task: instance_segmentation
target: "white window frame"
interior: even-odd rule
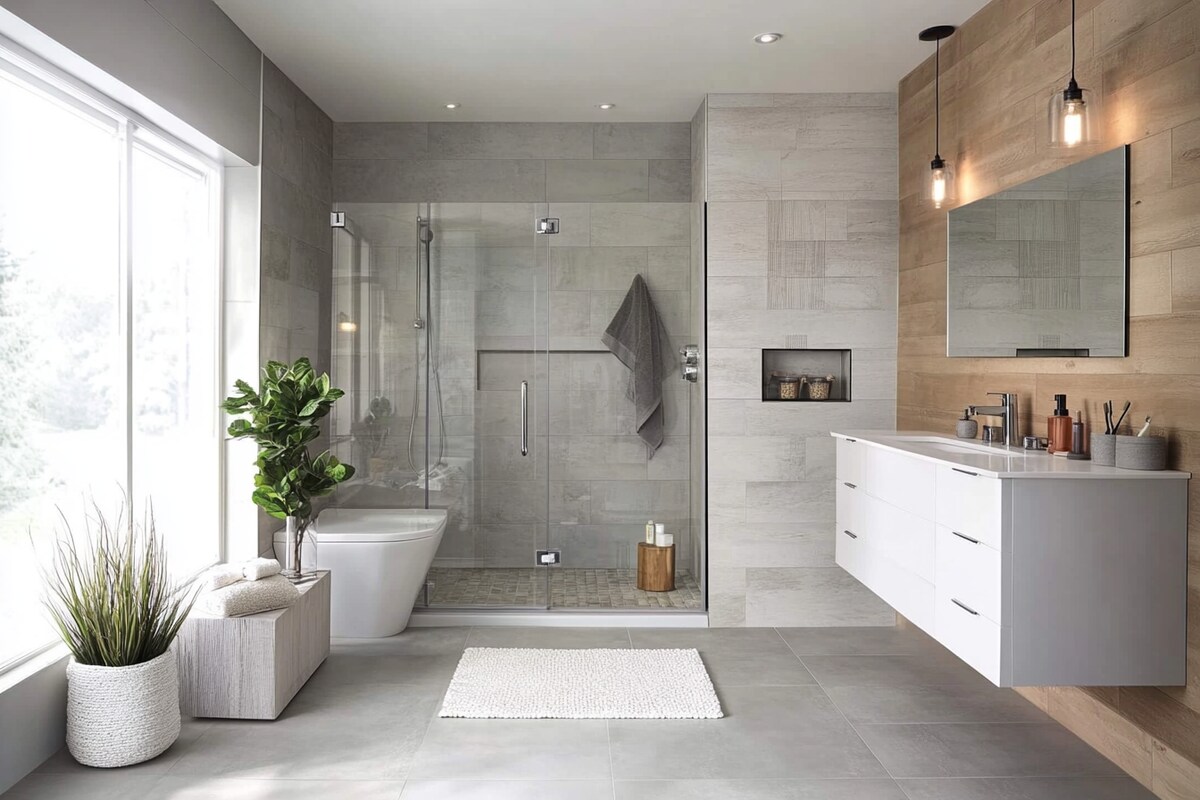
[[[223,247],[223,169],[219,163],[83,81],[53,65],[0,34],[0,70],[10,76],[99,125],[113,131],[119,142],[119,268],[118,272],[119,330],[125,353],[122,369],[125,409],[121,431],[125,441],[125,489],[133,498],[134,444],[133,362],[134,358],[132,235],[133,228],[132,165],[135,145],[186,170],[204,176],[209,200],[211,262],[214,272],[213,345],[213,446],[217,466],[215,508],[216,564],[226,559],[226,516],[224,439],[222,433],[223,415],[217,412],[222,395],[224,278]],[[55,637],[42,646],[0,663],[0,677],[53,649],[66,647]]]

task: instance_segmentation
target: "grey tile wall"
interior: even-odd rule
[[[414,284],[416,203],[429,203],[435,231],[433,251],[441,341],[441,370],[448,438],[455,456],[467,462],[467,480],[431,502],[451,507],[451,523],[438,554],[439,566],[527,566],[547,535],[572,567],[630,566],[647,518],[665,522],[676,532],[681,567],[692,566],[694,396],[674,374],[667,382],[667,441],[652,459],[633,431],[632,404],[625,396],[627,372],[599,339],[636,274],[645,276],[675,346],[694,339],[698,316],[694,300],[702,292],[694,250],[691,125],[687,123],[592,124],[588,123],[338,123],[333,126],[333,197],[369,237],[387,325],[396,335],[381,345],[400,384],[411,386],[414,340],[408,317],[414,299],[403,287]],[[522,376],[533,377],[531,456],[517,456],[517,387]],[[532,219],[545,213],[561,219],[561,233],[546,240],[532,236]],[[538,325],[549,331],[550,364],[535,362],[528,352]],[[410,399],[396,388],[400,428],[391,438],[406,445]],[[391,452],[390,478],[410,482],[405,452]],[[544,490],[549,476],[549,513]]]
[[[707,210],[707,388],[710,623],[715,626],[800,625],[892,625],[894,612],[834,564],[834,452],[829,432],[838,428],[894,428],[898,241],[896,97],[889,94],[839,95],[754,95],[709,95],[706,123],[702,169]],[[828,405],[761,402],[761,349],[781,347],[853,348],[854,402]]]
[[[276,360],[289,361],[307,355],[321,372],[331,369],[332,238],[328,220],[332,201],[332,168],[333,124],[329,117],[268,59],[264,58],[262,80],[260,295],[260,361]],[[271,549],[271,534],[280,523],[259,513],[259,552]],[[312,446],[323,450],[329,443],[328,432]]]

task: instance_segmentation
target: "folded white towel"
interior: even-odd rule
[[[281,564],[275,559],[262,558],[260,557],[249,560],[242,565],[242,574],[244,578],[251,581],[255,581],[281,573]]]
[[[230,585],[243,579],[243,569],[241,565],[227,564],[218,564],[205,571],[197,579],[197,584],[202,594],[208,593]]]
[[[243,616],[288,607],[300,596],[297,588],[286,578],[280,574],[255,581],[241,581],[216,590],[201,597],[197,604],[197,609],[203,613],[215,616],[228,617]]]

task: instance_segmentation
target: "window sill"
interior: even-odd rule
[[[47,669],[55,666],[69,655],[69,651],[65,645],[59,642],[48,649],[0,674],[0,694],[10,690],[18,686],[23,682]]]

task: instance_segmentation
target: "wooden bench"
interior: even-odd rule
[[[182,714],[197,717],[272,720],[277,717],[330,653],[330,572],[320,570],[314,578],[298,585],[300,597],[291,607],[243,617],[213,617],[194,612],[181,628],[177,640]]]

